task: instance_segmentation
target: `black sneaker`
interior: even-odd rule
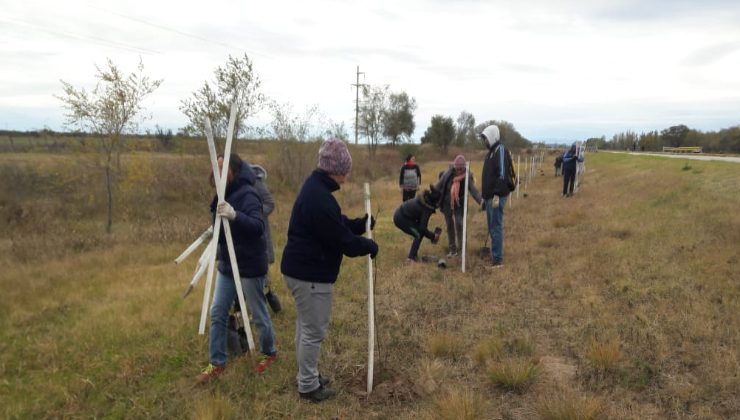
[[[299,392],[300,398],[305,399],[309,401],[314,403],[318,403],[328,399],[332,398],[336,395],[336,391],[330,388],[320,385],[317,389],[310,392],[304,393]]]
[[[503,267],[503,261],[495,261],[488,265],[487,264],[486,268],[493,269],[497,269]]]

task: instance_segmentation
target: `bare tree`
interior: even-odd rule
[[[265,100],[264,96],[259,91],[261,81],[253,68],[253,64],[246,53],[241,57],[235,57],[229,56],[224,67],[217,67],[214,72],[215,80],[211,83],[205,81],[202,87],[193,93],[190,98],[181,101],[180,109],[190,121],[183,131],[189,135],[204,135],[204,117],[208,116],[211,121],[214,135],[220,138],[225,138],[232,103],[236,101],[238,110],[235,127],[235,133],[237,137],[245,132],[247,118],[259,111]]]
[[[96,66],[97,72],[95,76],[98,80],[93,90],[89,92],[82,88],[78,89],[62,80],[63,95],[55,96],[61,100],[66,111],[67,125],[75,126],[84,131],[88,131],[99,137],[99,164],[105,174],[105,185],[107,193],[107,215],[106,232],[110,233],[112,228],[113,194],[117,172],[120,171],[120,154],[123,148],[124,134],[136,131],[137,125],[136,117],[142,112],[142,100],[160,86],[162,79],[152,80],[143,74],[144,69],[143,62],[139,62],[138,71],[125,76],[109,58],[105,69]]]

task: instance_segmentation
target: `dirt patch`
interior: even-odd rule
[[[360,397],[364,397],[366,402],[373,405],[378,404],[384,405],[396,403],[406,403],[414,400],[418,398],[417,394],[414,390],[414,384],[401,372],[390,369],[379,368],[375,370],[373,389],[369,396],[367,393],[367,380],[366,376],[358,377],[353,378],[348,387],[349,392]]]
[[[540,359],[540,365],[543,370],[544,378],[548,379],[559,385],[566,385],[572,383],[575,377],[577,370],[576,366],[570,363],[564,358],[549,356],[545,356]]]

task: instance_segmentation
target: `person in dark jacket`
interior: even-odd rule
[[[273,312],[278,313],[281,309],[281,304],[277,295],[273,293],[270,287],[271,280],[269,273],[269,266],[275,262],[273,245],[271,238],[271,229],[269,221],[269,216],[274,210],[275,206],[275,202],[266,184],[267,172],[261,165],[251,164],[250,166],[255,176],[255,180],[254,187],[258,194],[262,203],[262,209],[265,222],[265,230],[264,235],[268,266],[268,272],[266,275],[265,288],[266,286],[265,295],[268,303]],[[234,303],[235,312],[240,312],[240,306],[237,298]]]
[[[449,169],[442,174],[435,188],[441,193],[439,207],[445,219],[448,238],[448,257],[454,257],[458,255],[458,250],[462,250],[464,208],[463,208],[466,183],[470,184],[470,194],[480,207],[482,200],[481,195],[475,185],[475,181],[472,173],[466,173],[466,161],[463,155],[457,155]]]
[[[328,380],[319,375],[318,366],[321,344],[326,335],[331,313],[333,287],[338,275],[343,256],[356,257],[370,254],[373,259],[378,254],[378,246],[373,240],[360,236],[365,233],[369,215],[351,220],[343,215],[340,207],[332,193],[340,189],[351,169],[352,159],[345,143],[336,139],[329,139],[321,143],[317,168],[304,182],[293,206],[288,228],[287,243],[283,251],[281,270],[287,285],[295,300],[297,317],[295,341],[298,370],[297,379],[299,396],[313,402],[319,402],[335,396],[336,392],[327,386]]]
[[[417,256],[420,245],[424,237],[430,239],[433,244],[437,243],[441,234],[441,228],[435,228],[434,233],[428,230],[428,222],[431,215],[436,212],[437,206],[440,198],[440,194],[434,187],[430,185],[430,189],[423,192],[421,196],[405,202],[395,210],[393,221],[396,226],[405,233],[413,237],[412,244],[407,257],[407,262],[412,263],[417,261]]]
[[[563,159],[562,155],[558,155],[555,159],[554,168],[555,166],[555,176],[561,176],[562,174],[562,169]]]
[[[495,125],[490,125],[484,129],[480,136],[488,147],[488,152],[483,166],[482,177],[482,189],[483,207],[486,211],[488,228],[492,243],[491,251],[492,263],[491,267],[495,268],[503,266],[503,220],[505,204],[510,192],[514,190],[517,184],[516,173],[510,153],[501,142],[499,128]]]
[[[401,167],[399,179],[399,186],[402,190],[402,199],[404,202],[415,197],[418,189],[421,184],[421,172],[419,167],[416,163],[414,155],[410,154],[406,158],[404,165]]]
[[[573,143],[570,149],[564,153],[562,158],[563,162],[563,170],[564,180],[562,196],[565,197],[571,197],[573,194],[578,162],[583,162],[584,160],[583,156],[578,156],[576,143]]]
[[[267,271],[267,256],[264,237],[265,225],[260,198],[254,187],[255,177],[251,167],[234,153],[230,158],[225,195],[225,201],[218,203],[215,196],[211,204],[211,210],[215,217],[223,217],[230,225],[236,260],[238,265],[241,285],[246,301],[259,334],[260,351],[262,356],[256,368],[258,373],[262,373],[277,357],[274,333],[263,292]],[[226,345],[229,310],[237,293],[233,276],[233,271],[224,233],[219,236],[217,252],[218,272],[211,310],[211,327],[209,333],[209,352],[210,364],[197,378],[197,382],[205,382],[221,374],[226,367],[227,357]],[[219,169],[223,164],[223,159],[219,159]]]

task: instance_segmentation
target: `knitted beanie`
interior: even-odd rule
[[[466,166],[466,161],[463,155],[457,155],[454,160],[454,167],[457,169],[464,169]]]
[[[352,165],[352,159],[345,143],[339,139],[331,138],[322,143],[319,150],[319,158],[317,167],[331,175],[346,175],[350,172]]]

